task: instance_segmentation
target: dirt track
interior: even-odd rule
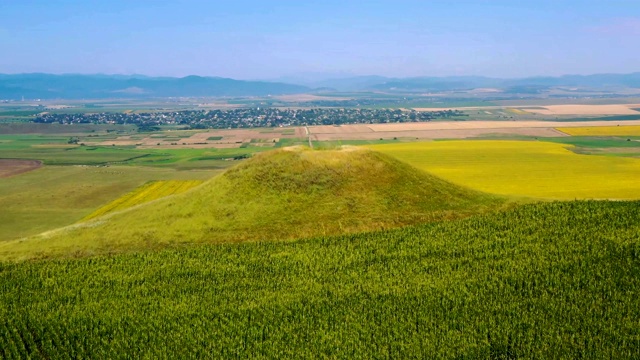
[[[36,169],[42,166],[42,162],[37,160],[28,160],[6,159],[0,159],[0,178],[4,178],[16,175]]]

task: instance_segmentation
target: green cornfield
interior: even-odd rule
[[[575,359],[640,359],[640,202],[577,201],[526,205],[509,211],[458,220],[371,233],[294,241],[192,246],[182,245],[160,251],[74,259],[59,259],[0,264],[0,358],[98,359],[143,358],[314,358]]]

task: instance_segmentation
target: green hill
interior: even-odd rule
[[[219,176],[188,192],[74,226],[59,230],[31,239],[0,244],[0,259],[69,254],[79,255],[155,248],[179,243],[209,243],[297,239],[297,238],[375,230],[446,219],[455,219],[497,208],[504,204],[504,199],[457,186],[423,172],[390,157],[370,150],[356,148],[316,151],[303,148],[287,148],[259,154]]]
[[[593,201],[528,205],[500,213],[379,232],[287,242],[224,244],[76,259],[0,263],[0,358],[12,359],[35,358],[219,358],[460,359],[640,359],[640,202],[597,202]]]

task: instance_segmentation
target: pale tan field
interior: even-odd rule
[[[459,110],[464,111],[484,111],[486,115],[488,110],[503,110],[514,114],[523,115],[532,114],[553,116],[554,115],[629,115],[640,114],[640,112],[633,110],[635,108],[640,108],[640,104],[611,104],[601,105],[579,104],[543,105],[528,106],[526,105],[518,106],[514,104],[514,106],[483,106],[461,107],[416,108],[412,110],[427,112],[432,111]]]
[[[406,123],[372,124],[360,124],[336,126],[312,126],[308,127],[312,140],[324,141],[329,140],[367,140],[396,138],[431,139],[458,139],[496,135],[518,135],[548,137],[555,137],[568,136],[565,132],[557,131],[555,127],[581,127],[588,126],[592,127],[624,125],[640,125],[640,120],[624,121],[559,122],[554,121],[458,121],[436,122]]]
[[[282,138],[305,138],[306,134],[303,127],[293,128],[255,129],[235,129],[205,130],[201,132],[186,134],[191,136],[186,136],[176,139],[175,135],[170,139],[155,136],[151,136],[141,139],[133,139],[129,136],[123,136],[115,139],[97,143],[87,143],[88,145],[115,146],[129,146],[133,145],[139,148],[153,148],[157,149],[178,148],[189,148],[193,149],[212,148],[238,148],[244,143],[255,142],[251,145],[267,147],[272,146]],[[220,137],[220,139],[214,140],[210,139]]]
[[[562,137],[567,135],[552,128],[504,128],[500,129],[456,129],[422,130],[388,131],[337,133],[311,134],[312,140],[317,141],[344,140],[366,140],[389,139],[395,138],[432,140],[437,139],[461,139],[492,136],[506,136],[513,135],[543,137]]]
[[[237,148],[249,142],[253,146],[272,147],[281,139],[293,138],[304,139],[308,137],[312,140],[318,141],[341,140],[369,140],[397,138],[426,139],[458,139],[494,136],[509,136],[558,137],[567,136],[572,133],[565,128],[587,127],[592,128],[626,126],[640,126],[640,120],[616,121],[563,122],[557,121],[525,120],[523,121],[443,121],[411,123],[367,124],[308,126],[308,135],[304,127],[263,129],[237,129],[205,130],[201,132],[169,133],[173,138],[162,138],[157,135],[139,139],[124,136],[111,140],[98,143],[87,143],[87,145],[100,145],[104,146],[119,145],[132,145],[142,148],[168,149],[183,148],[201,149],[208,148]],[[221,139],[209,140],[217,137]],[[556,129],[563,128],[562,132]]]
[[[234,109],[243,107],[243,105],[241,104],[232,104],[221,102],[215,102],[213,103],[205,103],[197,104],[198,107],[212,109]]]
[[[533,113],[545,115],[627,115],[640,114],[640,112],[633,110],[631,105],[550,105],[548,106],[544,106],[540,108],[534,108],[526,109],[526,111]]]

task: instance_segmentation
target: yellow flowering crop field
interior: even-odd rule
[[[506,195],[551,199],[640,199],[640,159],[576,154],[570,150],[571,145],[533,141],[508,141],[490,140],[466,141],[444,141],[386,144],[370,146],[370,148],[393,156],[399,159],[454,183],[490,193]]]
[[[640,136],[640,125],[626,125],[624,126],[608,126],[586,127],[578,127],[556,128],[560,131],[573,136]]]
[[[513,108],[507,108],[506,110],[507,112],[519,115],[526,115],[531,113],[525,111],[521,109]]]
[[[192,188],[201,184],[203,180],[169,180],[167,181],[155,181],[149,182],[124,195],[117,199],[100,208],[83,219],[82,221],[88,220],[113,212],[122,210],[164,197],[171,195],[182,193]]]

